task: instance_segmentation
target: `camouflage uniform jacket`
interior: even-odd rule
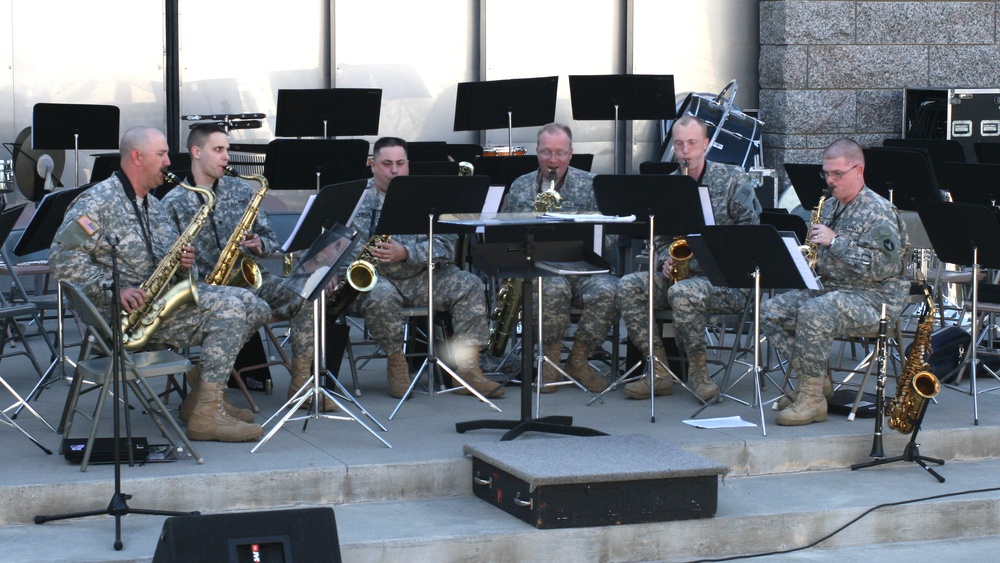
[[[195,238],[197,270],[202,280],[208,276],[214,268],[222,252],[243,216],[256,192],[249,183],[239,178],[224,176],[216,182],[213,188],[216,198],[215,205],[208,222]],[[185,227],[189,224],[204,202],[200,194],[176,186],[162,200],[163,207],[173,224],[180,229]],[[266,213],[261,210],[256,217],[252,231],[260,237],[264,257],[279,249],[279,244]],[[244,249],[244,255],[257,257]]]
[[[406,279],[425,274],[427,270],[428,252],[428,238],[426,234],[416,235],[393,235],[392,240],[404,246],[409,254],[405,261],[377,265],[378,275],[391,279]],[[374,185],[374,179],[369,179],[365,190],[360,198],[362,202],[352,225],[363,235],[369,233],[372,223],[372,215],[381,210],[384,200]],[[437,263],[452,263],[454,260],[456,235],[434,235],[433,260]],[[345,260],[341,269],[341,277],[346,270],[346,265],[353,261],[361,251],[368,239],[362,237],[363,242],[355,247],[353,257],[349,260]]]
[[[706,161],[700,184],[708,187],[716,225],[758,225],[761,208],[751,180],[741,166]],[[657,264],[662,264],[668,253],[668,247],[672,241],[670,236],[656,236]],[[691,272],[701,272],[696,259],[692,259],[690,267]],[[686,233],[676,233],[682,235]]]
[[[905,268],[903,257],[909,244],[905,226],[896,207],[887,200],[865,186],[852,201],[845,205],[836,200],[823,206],[822,221],[838,234],[829,247],[823,246],[819,248],[817,272],[826,290],[847,289],[859,289],[873,292],[873,307],[886,302],[890,311],[901,309],[903,300],[908,292],[909,282],[901,278]]]
[[[562,211],[596,212],[598,210],[593,189],[594,174],[573,167],[569,167],[561,185],[557,186],[557,190],[562,197],[561,201]],[[507,212],[532,212],[534,202],[538,193],[549,188],[549,182],[540,169],[534,172],[523,175],[514,180],[512,184],[502,211]]]
[[[71,204],[50,249],[49,262],[57,278],[78,285],[106,317],[110,318],[112,274],[111,247],[108,243],[108,235],[119,237],[117,257],[121,287],[137,287],[147,280],[178,237],[178,233],[164,211],[161,202],[149,194],[139,206],[141,223],[133,203],[135,197],[133,188],[120,172],[82,192]],[[149,251],[144,233],[148,233],[153,256]],[[180,281],[187,274],[178,272],[174,281]]]

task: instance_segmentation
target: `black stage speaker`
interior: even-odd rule
[[[334,512],[331,507],[208,515],[174,516],[165,520],[153,559],[153,563],[196,562],[215,563],[258,562],[265,563],[341,563],[341,557]]]

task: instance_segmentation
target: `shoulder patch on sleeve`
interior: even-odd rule
[[[77,220],[77,222],[84,230],[89,236],[93,236],[101,228],[87,215],[85,214],[80,216]]]

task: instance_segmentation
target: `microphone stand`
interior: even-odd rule
[[[123,543],[121,539],[121,518],[130,513],[169,516],[199,515],[200,512],[157,511],[142,509],[131,509],[126,502],[133,495],[123,493],[121,488],[120,417],[117,397],[121,397],[125,409],[126,435],[130,467],[134,465],[131,437],[130,418],[127,412],[129,408],[123,368],[125,364],[121,324],[122,308],[119,290],[119,272],[117,258],[117,247],[120,241],[116,235],[108,235],[106,239],[111,248],[112,272],[111,296],[112,314],[110,325],[112,332],[112,371],[111,376],[112,394],[115,398],[113,413],[114,493],[106,509],[46,516],[39,515],[34,518],[35,524],[42,524],[48,521],[79,518],[107,514],[115,517],[115,540],[113,546],[116,551],[123,550]]]

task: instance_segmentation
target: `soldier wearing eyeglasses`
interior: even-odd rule
[[[612,323],[616,321],[619,316],[615,301],[618,280],[607,274],[581,276],[547,277],[543,285],[543,347],[545,356],[557,364],[561,358],[561,342],[570,324],[570,310],[573,305],[582,309],[574,337],[574,344],[565,366],[566,372],[590,391],[599,392],[607,388],[607,384],[588,363],[590,356],[605,340]],[[552,123],[541,127],[537,136],[538,170],[519,177],[512,184],[502,212],[532,212],[538,195],[551,187],[554,172],[555,190],[560,196],[561,211],[598,212],[593,186],[594,174],[569,166],[573,154],[571,129],[564,124]],[[543,371],[543,379],[546,384],[558,381],[559,373],[546,362]],[[545,386],[543,392],[554,392],[558,387]]]
[[[878,329],[882,304],[886,305],[887,315],[898,315],[902,312],[910,283],[902,277],[905,266],[903,258],[908,242],[905,226],[895,206],[865,185],[864,174],[865,163],[862,147],[851,139],[839,139],[823,152],[823,173],[832,196],[823,206],[820,222],[811,226],[807,236],[809,241],[819,245],[816,272],[823,285],[823,290],[798,290],[781,294],[765,302],[761,308],[762,331],[781,354],[788,359],[798,379],[798,388],[793,394],[794,402],[785,400],[776,420],[778,425],[800,425],[825,421],[827,417],[827,400],[833,392],[827,368],[830,346],[835,337],[875,333]]]

